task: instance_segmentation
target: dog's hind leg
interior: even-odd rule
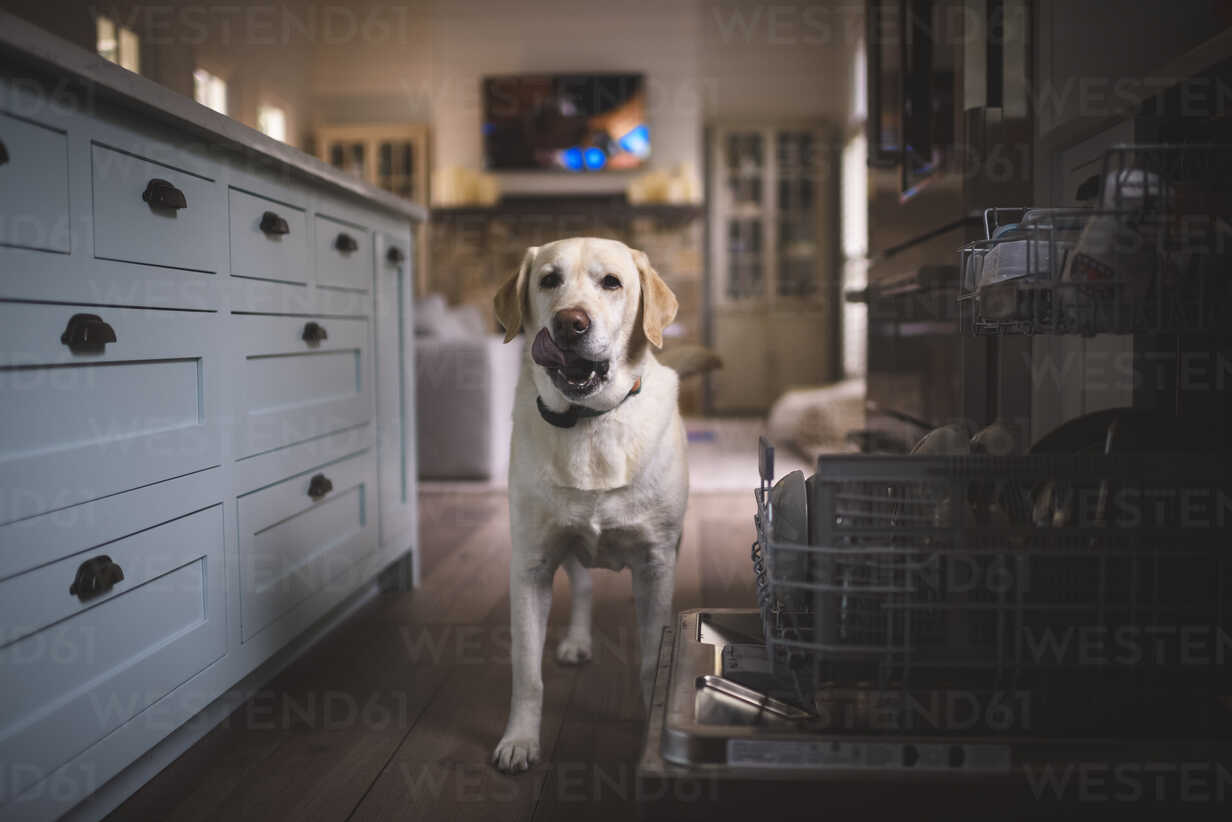
[[[575,555],[570,554],[562,563],[569,577],[571,598],[571,611],[569,627],[566,634],[557,647],[556,657],[559,662],[566,664],[580,664],[589,660],[592,655],[592,583],[589,569],[583,566]]]

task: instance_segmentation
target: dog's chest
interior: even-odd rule
[[[642,510],[639,516],[631,516],[630,508],[608,497],[591,501],[574,500],[556,510],[547,531],[551,551],[561,558],[573,552],[585,566],[620,570],[645,560],[648,551],[657,549],[661,538],[660,529],[653,524],[662,520],[654,512]]]
[[[622,407],[597,424],[585,425],[570,429],[554,429],[545,433],[544,441],[538,450],[541,456],[541,467],[550,483],[557,486],[565,486],[583,491],[606,492],[627,487],[632,483],[644,456],[642,438],[638,437],[629,418],[634,410],[632,407]]]

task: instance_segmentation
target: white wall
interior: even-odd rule
[[[495,0],[420,0],[406,9],[402,25],[383,3],[351,4],[358,15],[371,19],[373,32],[383,23],[400,28],[384,42],[318,44],[313,74],[314,114],[318,122],[427,121],[433,127],[433,166],[482,167],[480,79],[485,75],[528,72],[638,71],[646,73],[653,149],[650,168],[670,169],[684,163],[703,175],[703,126],[710,120],[783,118],[846,121],[850,104],[849,71],[863,5],[857,0],[835,0],[799,3],[691,0],[599,0],[499,2]],[[620,191],[628,184],[627,174],[501,173],[502,189],[508,193]]]
[[[190,96],[192,68],[200,64],[229,81],[231,116],[255,126],[258,105],[276,103],[288,111],[290,143],[307,148],[315,125],[362,122],[427,122],[433,127],[433,166],[456,165],[478,169],[482,165],[480,80],[484,75],[529,72],[637,71],[646,73],[653,149],[650,167],[668,169],[684,163],[703,175],[703,128],[708,121],[779,118],[845,123],[850,109],[850,66],[861,27],[863,0],[382,0],[262,0],[214,4],[149,4],[131,0],[113,0],[100,4],[143,35],[145,74]],[[94,6],[71,0],[12,0],[14,10],[92,50]],[[618,173],[584,175],[539,172],[501,175],[507,192],[623,190],[629,177]]]

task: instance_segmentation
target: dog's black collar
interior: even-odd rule
[[[555,427],[562,428],[573,428],[579,419],[597,417],[612,409],[598,410],[583,406],[572,404],[563,412],[555,412],[546,407],[541,398],[537,396],[536,400],[539,413],[546,422]],[[621,403],[640,392],[642,385],[641,379],[638,378],[629,392]]]

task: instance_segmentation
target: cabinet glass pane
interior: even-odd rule
[[[402,196],[410,198],[414,192],[414,188],[416,183],[414,169],[414,144],[409,141],[402,143],[401,150],[402,163],[401,168],[404,175],[404,180],[399,192]]]
[[[776,153],[778,184],[778,209],[787,212],[810,210],[814,207],[814,197],[815,185],[820,171],[817,161],[814,135],[810,132],[779,132],[776,137]]]
[[[383,140],[377,144],[377,183],[381,188],[407,198],[414,197],[415,180],[414,169],[415,147],[413,141],[405,140]]]
[[[346,172],[358,177],[363,177],[365,168],[365,144],[362,142],[352,142],[347,148],[347,152],[343,167]]]
[[[728,134],[725,148],[727,181],[731,199],[734,204],[748,204],[759,205],[762,200],[762,181],[764,170],[764,151],[762,135],[757,132]]]
[[[780,296],[807,296],[815,293],[817,276],[817,248],[815,232],[815,221],[811,216],[807,219],[780,219],[778,223],[777,262],[778,275],[777,282],[777,291]]]
[[[733,299],[760,297],[763,292],[763,255],[762,240],[763,228],[761,219],[733,219],[728,221],[727,246],[728,280],[726,287],[728,297]]]
[[[789,297],[808,296],[816,291],[817,267],[818,260],[816,196],[821,177],[815,135],[807,131],[780,131],[775,138],[777,177],[776,191],[778,216],[775,255],[777,279],[776,289],[779,296]]]
[[[393,172],[393,146],[388,141],[384,141],[379,144],[378,151],[379,156],[378,175],[382,178],[387,178],[391,176]]]

